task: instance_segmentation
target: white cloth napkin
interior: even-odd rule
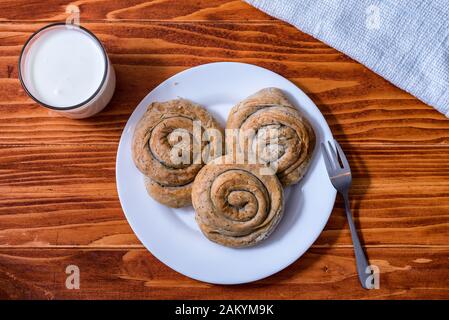
[[[285,21],[353,58],[391,82],[449,117],[449,0],[245,0],[270,15]]]

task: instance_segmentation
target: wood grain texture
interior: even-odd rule
[[[379,290],[366,291],[360,287],[354,265],[352,248],[339,249],[311,249],[299,260],[281,272],[269,278],[245,285],[231,286],[212,285],[193,280],[179,274],[160,263],[144,249],[84,250],[55,249],[51,250],[14,250],[0,249],[0,298],[85,299],[95,297],[99,299],[131,299],[135,298],[192,299],[314,299],[318,298],[331,299],[367,298],[378,299],[447,298],[449,288],[449,278],[446,271],[448,249],[413,250],[393,249],[388,250],[372,248],[368,249],[368,254],[377,258],[372,262],[381,269]],[[68,265],[77,265],[80,271],[80,290],[69,290],[65,288],[66,275],[65,270]],[[439,279],[438,283],[432,279]]]
[[[274,19],[260,11],[256,10],[241,0],[197,0],[193,1],[177,0],[152,0],[148,1],[136,0],[104,0],[100,1],[92,0],[75,1],[65,0],[46,0],[44,5],[39,0],[2,0],[0,4],[0,21],[60,21],[66,18],[66,9],[68,5],[77,5],[80,11],[80,21],[99,20],[114,21],[121,20],[154,21],[218,21],[222,20],[233,21],[275,21]],[[31,16],[29,11],[34,12]]]
[[[32,146],[0,146],[0,192],[3,196],[0,200],[0,247],[42,247],[67,246],[116,247],[122,245],[141,246],[123,216],[117,196],[115,181],[115,160],[116,146],[109,145],[99,146],[60,145],[52,146]],[[398,246],[447,245],[449,220],[449,165],[447,161],[449,148],[435,147],[398,147],[348,146],[346,150],[353,171],[354,181],[352,190],[353,210],[359,225],[363,230],[363,238],[367,246]],[[336,207],[326,228],[315,246],[346,246],[352,244],[341,201],[337,199]]]
[[[391,85],[364,67],[323,44],[285,24],[259,23],[205,23],[195,22],[171,23],[157,22],[133,23],[89,23],[84,25],[96,33],[106,46],[117,73],[117,91],[111,103],[105,111],[88,120],[76,121],[60,117],[53,112],[40,107],[25,95],[17,79],[17,60],[22,45],[29,35],[44,24],[0,23],[0,85],[3,91],[0,97],[0,111],[3,115],[0,120],[0,144],[60,144],[73,143],[94,144],[117,143],[127,119],[138,103],[148,92],[168,77],[189,67],[209,62],[224,61],[238,61],[252,63],[268,68],[290,79],[307,92],[326,117],[336,138],[343,143],[422,145],[427,144],[449,145],[449,123],[445,117],[412,97]]]
[[[372,299],[422,298],[449,299],[449,164],[449,122],[445,117],[346,56],[288,25],[272,18],[241,1],[233,0],[114,0],[48,1],[0,0],[0,298],[50,299],[55,298],[146,298],[150,299],[215,298],[260,299],[337,298]],[[290,79],[312,98],[327,120],[335,136],[343,145],[353,170],[352,206],[370,262],[379,266],[381,273],[381,290],[365,291],[358,286],[350,236],[342,206],[339,199],[325,230],[305,256],[280,273],[256,283],[230,287],[209,285],[188,279],[165,266],[144,249],[126,222],[117,197],[115,181],[115,156],[120,135],[129,116],[141,99],[161,82],[173,75],[192,66],[217,61],[234,61],[252,63],[272,70]],[[65,21],[67,4],[76,4],[80,7],[82,24],[96,33],[105,45],[117,73],[117,90],[109,106],[97,116],[86,120],[68,120],[37,105],[25,95],[18,82],[17,63],[22,45],[32,33],[50,21]],[[65,269],[71,263],[81,268],[81,291],[65,289]]]

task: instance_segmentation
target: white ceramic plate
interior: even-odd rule
[[[117,154],[116,175],[119,198],[126,217],[137,237],[150,252],[169,267],[189,277],[202,281],[219,284],[234,284],[250,282],[267,277],[285,268],[299,258],[315,241],[323,229],[333,208],[336,192],[330,183],[319,147],[321,141],[333,139],[331,132],[323,116],[313,102],[298,88],[288,80],[271,71],[249,64],[223,62],[203,65],[184,71],[165,81],[147,95],[137,107],[128,121],[121,138]],[[224,126],[231,107],[248,96],[265,87],[277,87],[285,91],[293,103],[305,113],[310,120],[317,136],[317,144],[309,171],[301,183],[286,189],[285,196],[285,211],[283,219],[269,238],[253,248],[233,249],[221,246],[206,239],[195,223],[193,208],[173,209],[161,205],[148,196],[145,188],[142,174],[135,168],[131,154],[131,142],[135,126],[151,102],[168,100],[182,97],[205,106]]]

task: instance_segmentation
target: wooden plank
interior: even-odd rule
[[[449,179],[447,159],[449,155],[449,149],[443,148],[402,147],[360,146],[345,147],[351,165],[353,176],[353,183],[351,191],[351,204],[358,226],[362,231],[361,237],[367,245],[428,245],[433,244],[446,245],[449,236],[447,232],[449,224]],[[334,242],[338,243],[351,244],[350,235],[341,199],[337,197],[337,203],[332,217],[316,244],[325,245],[330,245]]]
[[[56,21],[64,21],[67,16],[66,11],[68,5],[77,5],[80,10],[80,21],[96,20],[115,21],[119,20],[158,21],[162,20],[167,21],[261,21],[274,20],[272,18],[242,1],[238,0],[200,0],[196,1],[172,0],[154,0],[150,1],[134,0],[104,0],[100,1],[88,0],[74,2],[69,0],[47,0],[44,7],[41,1],[17,0],[1,0],[0,5],[0,21],[29,21],[33,20]]]
[[[445,299],[449,298],[449,278],[446,273],[449,266],[448,249],[384,249],[370,248],[367,253],[372,257],[372,263],[380,269],[380,288],[376,290],[365,290],[361,288],[358,281],[352,249],[348,248],[339,249],[312,249],[288,268],[269,278],[250,284],[235,286],[222,286],[203,283],[188,278],[179,274],[162,264],[144,249],[86,250],[16,250],[0,249],[0,298],[79,299],[202,299],[376,299],[390,299],[435,298]],[[65,285],[67,275],[65,271],[68,265],[77,265],[80,271],[80,290],[68,290]]]
[[[11,246],[15,245],[44,247],[49,246],[87,244],[97,246],[140,245],[124,218],[118,199],[115,184],[115,146],[68,146],[62,145],[50,147],[31,146],[25,147],[0,148],[0,188],[2,192],[0,214],[0,241],[2,245]]]
[[[22,146],[0,147],[0,243],[0,247],[56,247],[89,246],[94,247],[141,246],[124,218],[117,196],[115,181],[115,163],[116,145],[72,145],[38,146]],[[354,212],[366,246],[447,246],[449,238],[447,231],[449,223],[449,165],[447,161],[449,148],[437,147],[396,147],[360,146],[346,147],[353,172],[354,180],[351,197]],[[352,244],[341,201],[338,199],[335,209],[325,230],[314,245],[318,246],[348,246]]]
[[[252,63],[268,68],[290,79],[309,94],[325,116],[336,138],[342,142],[356,144],[449,145],[449,123],[445,117],[387,82],[364,67],[323,44],[285,24],[261,23],[256,24],[234,23],[152,23],[90,23],[85,25],[94,31],[104,42],[117,72],[117,91],[107,109],[95,117],[85,120],[72,120],[63,118],[35,104],[25,95],[17,79],[17,60],[22,45],[28,36],[41,25],[18,23],[0,23],[0,111],[2,115],[0,121],[0,144],[116,144],[128,118],[140,100],[151,90],[165,79],[178,72],[199,64],[220,61],[238,61]]]

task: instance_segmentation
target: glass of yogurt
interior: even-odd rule
[[[101,43],[95,35],[83,27],[74,24],[56,23],[44,27],[36,32],[28,39],[23,48],[19,60],[19,78],[24,89],[30,97],[43,106],[56,111],[64,116],[72,118],[85,118],[100,112],[109,102],[115,90],[115,73],[105,50]]]

